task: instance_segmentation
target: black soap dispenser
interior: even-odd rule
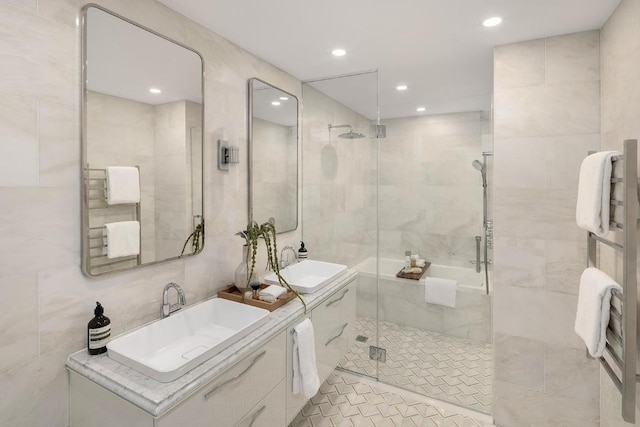
[[[111,320],[103,314],[104,310],[102,306],[99,302],[96,302],[96,307],[94,311],[95,317],[88,323],[87,340],[87,346],[89,354],[94,355],[100,354],[106,352],[107,348],[106,346],[110,339],[111,333]]]
[[[307,259],[308,255],[308,252],[303,241],[301,241],[301,245],[298,251],[298,260],[302,260]]]

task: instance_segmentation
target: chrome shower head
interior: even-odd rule
[[[472,166],[479,171],[480,171],[482,178],[482,183],[483,187],[487,187],[486,172],[486,168],[484,164],[478,160],[475,160],[472,162]]]
[[[479,160],[475,160],[472,162],[472,166],[479,171],[482,172],[484,171],[484,166]]]
[[[329,124],[328,127],[329,131],[333,128],[342,128],[347,127],[349,128],[349,132],[341,134],[338,135],[339,138],[350,139],[356,139],[365,137],[365,135],[361,133],[355,132],[354,133],[353,128],[352,126],[348,124],[342,125],[335,125]]]

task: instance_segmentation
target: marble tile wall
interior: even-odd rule
[[[247,224],[247,163],[243,162],[226,172],[217,171],[214,146],[216,139],[227,139],[240,147],[241,153],[246,153],[246,80],[257,76],[301,97],[301,85],[298,80],[152,0],[99,0],[95,2],[200,51],[205,59],[205,188],[206,246],[199,256],[96,279],[85,278],[80,271],[80,141],[79,133],[80,100],[80,30],[77,26],[82,1],[76,0],[0,0],[0,116],[0,291],[4,296],[0,304],[0,425],[16,427],[66,427],[69,421],[68,380],[64,365],[67,355],[85,347],[86,324],[92,316],[95,301],[103,302],[116,334],[133,328],[158,317],[162,288],[167,282],[176,281],[186,290],[188,304],[192,304],[210,296],[232,279],[234,269],[241,259],[241,241],[233,234]],[[299,230],[278,236],[280,245],[296,244],[300,237]]]
[[[579,276],[585,264],[584,232],[576,227],[574,217],[579,166],[588,151],[600,149],[600,103],[599,30],[499,46],[494,50],[494,218],[495,224],[493,325],[494,329],[494,417],[498,426],[528,425],[545,426],[599,426],[598,393],[598,363],[585,357],[582,343],[573,331]]]
[[[636,71],[640,65],[640,3],[636,0],[622,0],[617,8],[602,28],[600,40],[601,46],[601,103],[602,150],[623,150],[623,139],[640,139],[640,125],[638,119],[640,115],[640,82]],[[604,370],[601,369],[600,377],[601,397],[601,427],[620,427],[633,425],[622,420],[620,394]],[[608,251],[601,250],[601,268],[612,277],[621,282],[622,278],[621,259]],[[640,387],[636,387],[636,425],[640,425]]]
[[[482,135],[489,133],[489,115],[485,111],[468,112],[385,120],[387,128],[387,137],[379,141],[379,179],[380,255],[384,258],[403,259],[405,250],[409,250],[434,263],[469,268],[473,268],[469,261],[475,259],[475,235],[482,235],[482,181],[480,173],[471,166],[475,159],[482,161]]]
[[[303,206],[304,239],[311,258],[340,263],[352,266],[376,253],[376,140],[368,137],[357,139],[343,139],[338,137],[345,129],[328,130],[328,124],[351,124],[356,132],[369,134],[370,120],[306,84],[303,87],[304,104],[303,117]]]

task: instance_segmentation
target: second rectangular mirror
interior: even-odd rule
[[[298,223],[298,99],[293,95],[256,78],[249,79],[249,219],[261,223],[265,222],[272,216],[275,220],[276,228],[279,233],[296,230]]]

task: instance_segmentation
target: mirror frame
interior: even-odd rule
[[[204,151],[205,105],[205,65],[203,56],[196,50],[158,32],[94,3],[89,3],[81,8],[81,111],[80,129],[81,155],[80,175],[81,207],[81,267],[84,275],[90,277],[96,277],[138,269],[199,254],[203,251],[205,243],[205,228],[201,237],[202,243],[198,252],[186,254],[122,268],[116,268],[110,271],[95,274],[91,273],[89,241],[89,212],[87,200],[88,192],[85,180],[85,166],[87,162],[87,90],[87,20],[89,8],[94,8],[111,15],[167,41],[175,44],[196,54],[200,58],[201,66],[200,74],[201,80],[201,117],[203,130],[202,135],[202,154],[201,158],[202,182],[202,210],[201,214],[203,223],[205,217],[204,188],[205,184],[204,177]]]
[[[300,214],[299,209],[300,161],[300,103],[297,96],[257,77],[253,77],[248,80],[248,115],[247,119],[248,127],[248,209],[249,224],[254,221],[253,210],[253,166],[253,149],[255,142],[253,136],[253,111],[254,103],[253,98],[254,82],[259,82],[286,94],[296,100],[296,183],[295,206],[296,204],[295,227],[288,229],[278,229],[278,224],[276,218],[276,233],[280,234],[297,230],[299,226],[299,218]]]

